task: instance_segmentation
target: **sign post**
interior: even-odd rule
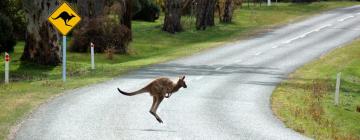
[[[62,73],[62,78],[65,83],[66,79],[66,37],[64,34],[63,38],[62,47],[63,45],[62,52],[63,50],[62,54],[63,52],[62,61],[63,66]]]
[[[95,67],[94,56],[94,45],[91,41],[90,45],[91,47],[91,69],[93,69],[94,71]]]
[[[10,57],[8,53],[6,51],[5,53],[5,84],[8,84],[9,82],[9,65]]]
[[[80,22],[81,18],[75,11],[68,3],[64,2],[58,7],[54,10],[52,14],[48,17],[48,21],[63,35],[62,48],[62,54],[63,52],[62,59],[63,66],[62,73],[62,78],[65,83],[66,79],[66,35]]]

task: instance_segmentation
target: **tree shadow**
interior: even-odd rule
[[[39,80],[50,79],[48,78],[52,75],[50,71],[51,71],[58,66],[49,66],[39,65],[34,63],[26,62],[18,62],[20,63],[18,69],[15,69],[17,70],[11,72],[11,81],[30,81]]]
[[[130,77],[130,78],[139,79],[145,79],[163,76],[167,76],[171,77],[183,75],[192,76],[222,76],[232,74],[261,74],[278,76],[280,77],[285,75],[285,73],[281,71],[277,68],[257,66],[253,65],[240,65],[236,64],[228,65],[193,65],[173,64],[159,64],[147,68],[141,69],[133,73]]]

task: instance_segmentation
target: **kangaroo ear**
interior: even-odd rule
[[[185,78],[185,76],[182,76],[181,79],[184,80]]]

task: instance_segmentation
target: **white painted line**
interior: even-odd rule
[[[222,66],[220,67],[219,67],[215,69],[216,71],[220,70],[224,67],[226,66]]]
[[[274,49],[280,47],[278,46],[280,45],[275,45],[271,47]]]
[[[297,39],[299,39],[299,37],[295,37],[295,38],[282,42],[283,44],[287,44],[292,42],[293,41]]]
[[[316,31],[311,31],[309,32],[308,32],[298,37],[303,38],[312,33]]]
[[[331,24],[326,24],[328,25],[321,26],[321,27],[311,31],[305,33],[299,36],[286,41],[282,42],[282,44],[286,44],[290,43],[295,40],[306,37],[308,35],[314,32],[319,31],[324,28],[332,26]],[[271,48],[278,48],[274,46],[274,47]]]
[[[346,17],[338,20],[337,21],[341,22],[346,20],[350,18],[351,18],[355,17],[351,15],[351,16]]]
[[[315,31],[319,31],[325,28],[333,26],[331,25],[333,24],[328,24],[323,26],[322,26],[314,30]]]
[[[254,55],[261,55],[262,53],[263,52],[258,52]]]

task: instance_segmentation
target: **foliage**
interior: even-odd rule
[[[13,33],[13,28],[11,20],[5,15],[0,13],[0,52],[12,52],[14,50],[14,46],[16,42]]]
[[[13,28],[14,37],[20,40],[23,40],[25,37],[25,33],[26,27],[24,11],[22,9],[22,0],[1,0],[0,3],[0,13],[4,14],[6,16],[11,20]]]
[[[307,3],[316,2],[318,0],[292,0],[293,3]]]
[[[113,60],[114,57],[115,49],[114,47],[109,47],[107,48],[106,48],[104,52],[105,52],[106,56],[107,59],[112,60]]]
[[[154,0],[154,3],[161,8],[162,11],[164,11],[165,7],[165,0]]]
[[[114,47],[117,53],[126,53],[128,44],[131,40],[131,31],[125,25],[119,24],[118,18],[104,17],[100,17],[89,20],[86,25],[74,31],[73,36],[74,36],[70,46],[70,50],[76,52],[85,52],[89,51],[89,45],[92,41],[95,45],[95,52],[103,52],[110,47]]]
[[[159,18],[160,10],[159,6],[155,4],[152,0],[133,0],[132,2],[133,6],[132,9],[133,15],[133,19],[138,20],[150,21],[152,22]]]

